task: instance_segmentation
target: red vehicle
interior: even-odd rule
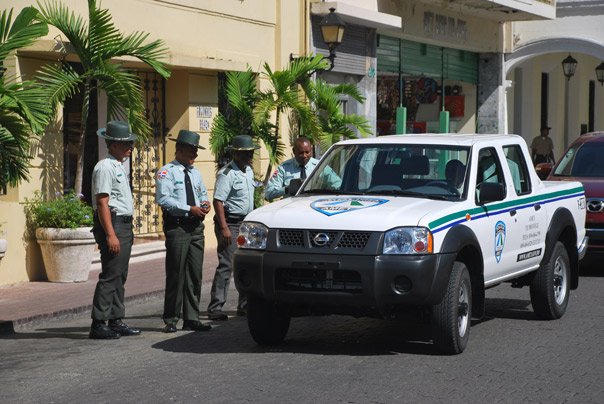
[[[545,177],[549,181],[580,181],[584,187],[587,206],[586,225],[585,225],[587,236],[589,237],[587,254],[592,256],[598,253],[604,253],[604,131],[583,134],[570,145],[560,160],[553,166],[548,163],[542,163],[537,165],[536,169],[541,178]]]

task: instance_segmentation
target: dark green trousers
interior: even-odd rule
[[[93,299],[93,306],[91,316],[93,320],[104,320],[120,319],[125,316],[124,297],[124,285],[127,279],[129,262],[133,240],[133,236],[132,223],[126,223],[121,220],[121,217],[112,217],[112,222],[116,235],[120,242],[120,251],[118,255],[114,255],[109,252],[106,240],[106,235],[102,227],[97,221],[93,229],[93,233],[98,244],[100,252],[102,269],[96,287]]]
[[[199,225],[183,225],[165,226],[164,231],[166,238],[166,259],[165,263],[166,281],[163,319],[166,324],[176,324],[182,313],[183,320],[199,320],[199,307],[204,249],[204,226],[201,222]]]

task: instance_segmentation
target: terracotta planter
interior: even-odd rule
[[[89,271],[91,266],[95,243],[94,237],[91,231],[91,227],[82,227],[74,229],[46,228],[40,228],[36,229],[36,237],[41,249],[47,276],[49,281],[54,282],[84,282],[88,280]]]

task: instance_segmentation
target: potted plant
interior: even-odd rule
[[[30,222],[35,230],[35,235],[42,252],[42,256],[48,280],[54,282],[82,282],[87,281],[95,245],[94,237],[91,231],[93,223],[93,211],[91,207],[81,200],[79,196],[72,192],[63,195],[59,194],[53,199],[43,199],[37,191],[33,200],[27,200],[27,212]]]

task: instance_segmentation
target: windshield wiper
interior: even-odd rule
[[[326,189],[312,189],[308,190],[305,190],[300,192],[300,194],[319,194],[340,195],[338,194],[345,195],[362,195],[365,193],[340,190]]]
[[[382,195],[405,196],[423,198],[433,199],[438,200],[446,200],[448,201],[454,199],[459,199],[458,195],[443,195],[429,194],[417,192],[400,190],[384,190],[380,191],[371,191],[364,193],[367,195]]]

